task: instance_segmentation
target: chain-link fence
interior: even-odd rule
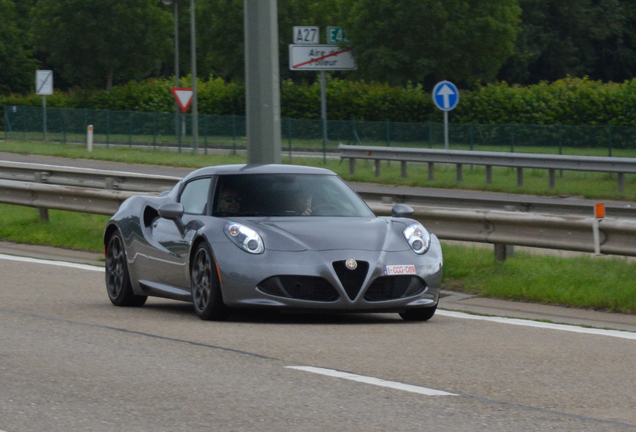
[[[41,108],[18,106],[4,106],[4,125],[5,139],[16,140],[63,142],[86,142],[87,125],[94,125],[94,144],[119,146],[191,148],[193,144],[191,130],[192,116],[188,114],[58,108]],[[597,155],[602,156],[636,156],[636,127],[603,125],[595,126],[500,124],[449,124],[450,149]],[[327,125],[327,141],[323,143],[323,125],[321,120],[308,120],[285,118],[281,122],[283,152],[337,152],[338,143],[404,147],[444,148],[444,125],[437,123],[417,123],[328,120]],[[237,150],[246,148],[246,122],[244,116],[199,115],[199,147],[203,149],[226,149]]]

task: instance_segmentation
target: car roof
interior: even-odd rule
[[[191,178],[212,175],[231,175],[268,174],[301,174],[324,175],[336,175],[334,172],[327,169],[312,167],[294,165],[278,164],[251,165],[247,164],[236,164],[234,165],[221,165],[202,168],[194,171],[187,175],[183,180],[186,181]]]

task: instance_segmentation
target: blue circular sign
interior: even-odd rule
[[[452,83],[448,81],[441,81],[435,85],[432,94],[433,100],[436,106],[440,109],[444,111],[449,111],[455,108],[459,101],[459,92],[456,86]]]

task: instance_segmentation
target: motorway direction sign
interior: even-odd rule
[[[186,113],[188,110],[192,102],[193,92],[192,88],[181,88],[171,87],[171,90],[174,96],[182,111],[182,112]]]
[[[293,44],[317,44],[320,42],[319,37],[319,26],[293,26]]]
[[[329,26],[327,28],[327,44],[337,44],[343,41],[347,42],[346,36],[344,31],[341,27]]]
[[[449,111],[455,108],[459,101],[459,92],[456,86],[452,83],[448,81],[441,81],[435,85],[432,94],[433,100],[436,106],[440,109],[444,111]]]
[[[53,94],[53,72],[50,70],[36,70],[36,94],[45,96]]]
[[[309,45],[299,44],[297,45],[289,45],[289,60],[290,70],[299,71],[303,71],[312,70],[316,71],[323,70],[353,70],[357,69],[356,63],[351,51],[351,47],[343,49],[333,45]]]

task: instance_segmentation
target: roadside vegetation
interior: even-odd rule
[[[376,178],[374,163],[367,161],[358,161],[354,175],[349,175],[349,162],[338,159],[328,159],[325,165],[322,157],[310,158],[289,158],[287,152],[283,152],[283,159],[285,163],[323,167],[333,170],[347,181],[376,183],[420,187],[449,188],[553,196],[578,196],[591,199],[636,200],[636,175],[625,175],[625,188],[623,193],[618,192],[616,175],[599,173],[564,171],[561,177],[558,173],[554,190],[548,187],[548,170],[530,169],[524,170],[524,185],[518,188],[516,171],[509,168],[493,168],[493,180],[490,185],[486,184],[485,168],[477,166],[465,166],[463,170],[463,182],[456,182],[456,170],[454,166],[435,164],[435,180],[429,181],[427,164],[409,163],[408,177],[402,178],[400,164],[383,162],[380,176]],[[188,149],[184,149],[182,153],[128,148],[110,148],[96,147],[92,153],[88,153],[84,146],[56,143],[42,143],[11,141],[1,141],[0,152],[55,156],[77,159],[87,159],[195,168],[213,165],[239,163],[245,163],[245,157],[240,155],[195,155]]]
[[[636,314],[636,263],[620,258],[599,259],[592,257],[577,257],[569,258],[518,253],[503,263],[495,261],[491,248],[444,245],[445,266],[443,284],[445,288],[490,297]],[[36,209],[0,204],[0,239],[17,243],[40,244],[103,253],[102,236],[108,216],[50,210],[50,223],[41,222]],[[245,158],[238,155],[216,156],[196,156],[188,153],[157,152],[132,149],[97,149],[89,155],[83,147],[73,145],[11,142],[0,142],[0,151],[136,163],[156,164],[196,168],[215,164],[244,163]],[[399,164],[383,165],[380,179],[375,178],[372,164],[358,163],[355,176],[348,176],[348,164],[329,159],[326,166],[350,181],[380,181],[384,183],[432,187],[457,187],[454,169],[441,167],[436,172],[436,181],[430,182],[425,168],[410,167],[408,179],[399,178]],[[626,194],[616,195],[616,178],[605,175],[565,172],[563,178],[557,178],[557,188],[550,193],[633,199],[636,192],[634,178],[626,182]],[[547,174],[528,172],[525,185],[521,190],[516,187],[516,175],[512,170],[505,169],[493,176],[493,184],[487,189],[529,193],[548,193]],[[483,170],[466,168],[461,188],[486,189]],[[292,160],[307,165],[324,166],[322,159]]]

